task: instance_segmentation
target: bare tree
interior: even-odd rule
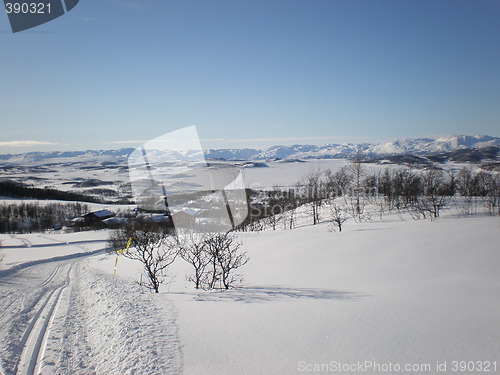
[[[124,244],[131,238],[132,239],[131,246],[122,253],[127,258],[140,261],[143,264],[144,270],[145,281],[139,283],[158,294],[159,288],[166,274],[166,270],[175,260],[178,254],[178,244],[175,238],[164,228],[153,223],[139,222],[135,222],[115,233],[117,234],[110,241],[117,251],[121,244],[125,248]]]
[[[440,214],[441,209],[446,206],[448,200],[444,174],[442,170],[432,168],[427,170],[422,177],[423,191],[423,195],[418,198],[418,208],[423,214],[430,213],[432,218],[438,218]]]
[[[476,188],[476,181],[473,173],[471,169],[464,167],[459,171],[457,181],[458,187],[458,191],[463,198],[461,203],[460,210],[462,214],[466,215],[470,215],[476,213],[476,201],[475,197],[477,189]]]
[[[325,171],[326,181],[326,187],[327,193],[330,198],[338,196],[347,195],[352,182],[352,176],[349,170],[349,166],[344,166],[336,172],[333,172],[329,169]]]
[[[204,241],[211,258],[212,273],[209,285],[210,289],[216,288],[218,286],[227,289],[237,284],[242,279],[241,275],[233,273],[235,270],[246,264],[249,260],[245,252],[242,253],[238,252],[242,242],[236,242],[236,238],[233,234],[227,233],[217,233]]]
[[[255,232],[259,232],[264,230],[263,224],[262,224],[261,220],[252,220],[249,224],[248,226],[248,230],[251,231]]]
[[[295,215],[298,204],[298,200],[295,189],[292,188],[284,189],[275,185],[270,193],[269,206],[270,206],[269,213],[271,215],[266,221],[274,231],[279,223],[283,223],[283,229],[293,229],[295,222]]]
[[[378,180],[379,180],[378,190],[380,194],[382,194],[384,198],[387,205],[388,210],[391,211],[395,208],[395,204],[396,200],[393,181],[393,170],[386,167],[380,175]]]
[[[350,165],[350,170],[353,177],[353,186],[354,190],[353,192],[356,200],[355,213],[359,218],[363,212],[364,206],[362,209],[361,198],[363,192],[362,185],[362,177],[364,176],[365,170],[362,164],[361,155],[357,154],[355,158]]]
[[[302,180],[302,185],[305,191],[307,201],[311,204],[313,221],[313,225],[319,224],[319,210],[321,206],[322,200],[321,192],[322,188],[321,173],[317,170],[308,173]]]
[[[284,212],[283,217],[284,229],[293,229],[295,225],[296,207],[294,206],[288,210]]]
[[[489,215],[500,215],[500,174],[489,173],[486,183],[486,203],[488,210]]]
[[[331,220],[332,224],[338,228],[339,232],[341,232],[343,224],[347,221],[348,217],[345,215],[345,211],[338,205],[334,202],[330,205],[330,210]]]
[[[268,199],[267,204],[265,208],[265,216],[263,220],[265,224],[266,224],[272,228],[272,230],[276,230],[277,226],[283,217],[283,213],[285,209],[285,200],[283,191],[277,186],[273,186],[272,190],[268,192]]]
[[[196,289],[201,289],[199,288],[207,289],[210,284],[210,280],[207,271],[207,267],[211,262],[211,258],[206,241],[207,239],[206,235],[195,233],[190,233],[189,236],[183,236],[183,238],[180,242],[180,247],[179,256],[193,267],[193,273],[188,275],[187,276],[187,280],[194,283]]]

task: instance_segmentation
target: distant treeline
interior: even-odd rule
[[[8,180],[0,181],[0,196],[23,199],[55,200],[88,202],[93,203],[101,203],[99,199],[75,192],[69,192],[46,188],[39,188]]]
[[[89,207],[85,204],[77,203],[69,203],[65,204],[57,203],[44,204],[34,203],[15,203],[7,204],[0,205],[0,233],[23,233],[34,231],[41,231],[60,227],[68,225],[73,218],[84,215],[90,211]]]
[[[0,196],[22,199],[53,200],[72,201],[111,204],[118,203],[127,204],[131,203],[129,200],[123,199],[119,201],[113,201],[103,198],[104,195],[109,195],[107,191],[94,190],[93,192],[103,195],[98,197],[90,196],[74,191],[61,191],[56,189],[44,188],[39,188],[8,180],[0,181]]]

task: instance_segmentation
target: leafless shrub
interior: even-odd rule
[[[179,256],[192,266],[192,273],[187,275],[187,280],[193,283],[196,289],[227,289],[237,286],[242,280],[242,275],[234,271],[246,264],[249,260],[245,252],[239,252],[242,243],[236,241],[236,235],[229,233],[185,233],[179,240]]]
[[[141,278],[141,285],[157,293],[165,278],[167,269],[175,260],[179,252],[177,240],[174,236],[170,235],[169,231],[160,226],[145,222],[136,222],[118,230],[110,240],[112,246],[116,250],[125,249],[122,253],[125,257],[142,262],[144,269],[144,278]],[[126,242],[132,238],[130,247],[126,250]]]
[[[241,242],[236,242],[236,238],[233,234],[227,233],[218,233],[211,236],[204,241],[208,252],[210,256],[211,274],[209,285],[209,289],[220,288],[228,289],[235,286],[242,281],[242,276],[233,272],[250,261],[245,252],[241,253],[238,251],[242,244]]]

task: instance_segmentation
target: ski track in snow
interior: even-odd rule
[[[35,368],[39,361],[39,355],[44,345],[44,336],[49,326],[50,318],[55,308],[59,295],[67,283],[67,272],[70,266],[69,262],[57,262],[53,264],[42,264],[35,267],[23,269],[12,275],[3,279],[0,285],[2,298],[1,302],[0,329],[3,338],[0,342],[2,350],[2,363],[3,371],[7,374],[22,374],[35,373]]]
[[[63,285],[51,291],[39,301],[41,305],[35,314],[30,324],[24,334],[21,340],[22,352],[20,360],[16,367],[14,372],[21,375],[28,374],[36,374],[40,373],[40,367],[42,363],[41,353],[45,347],[47,339],[46,335],[50,326],[52,318],[60,297],[63,290],[70,283],[67,277]],[[61,267],[57,267],[54,273],[48,278],[52,279],[59,271]]]
[[[13,234],[9,236],[15,241],[19,241],[21,243],[15,247],[25,247],[30,248],[32,245],[32,243],[28,240],[19,236]]]
[[[173,374],[182,373],[183,360],[176,322],[177,314],[172,302],[143,291],[140,287],[132,282],[108,275],[87,266],[86,259],[72,258],[45,262],[4,274],[0,282],[0,374]],[[161,298],[161,304],[152,303],[155,297]]]

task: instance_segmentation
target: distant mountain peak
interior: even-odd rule
[[[277,145],[264,149],[247,148],[209,149],[205,151],[206,159],[255,161],[264,160],[289,160],[323,158],[349,158],[358,152],[370,157],[382,157],[386,155],[429,155],[460,150],[473,149],[480,149],[490,147],[500,148],[500,138],[486,135],[460,135],[453,134],[441,136],[399,139],[376,144],[352,144],[348,143],[342,144],[310,145]],[[7,164],[20,164],[39,163],[44,161],[57,162],[64,160],[68,162],[89,162],[93,161],[126,163],[128,155],[135,150],[131,148],[127,149],[71,151],[34,152],[12,155],[0,155],[0,161]],[[177,153],[180,159],[193,152],[187,149],[185,153]]]

